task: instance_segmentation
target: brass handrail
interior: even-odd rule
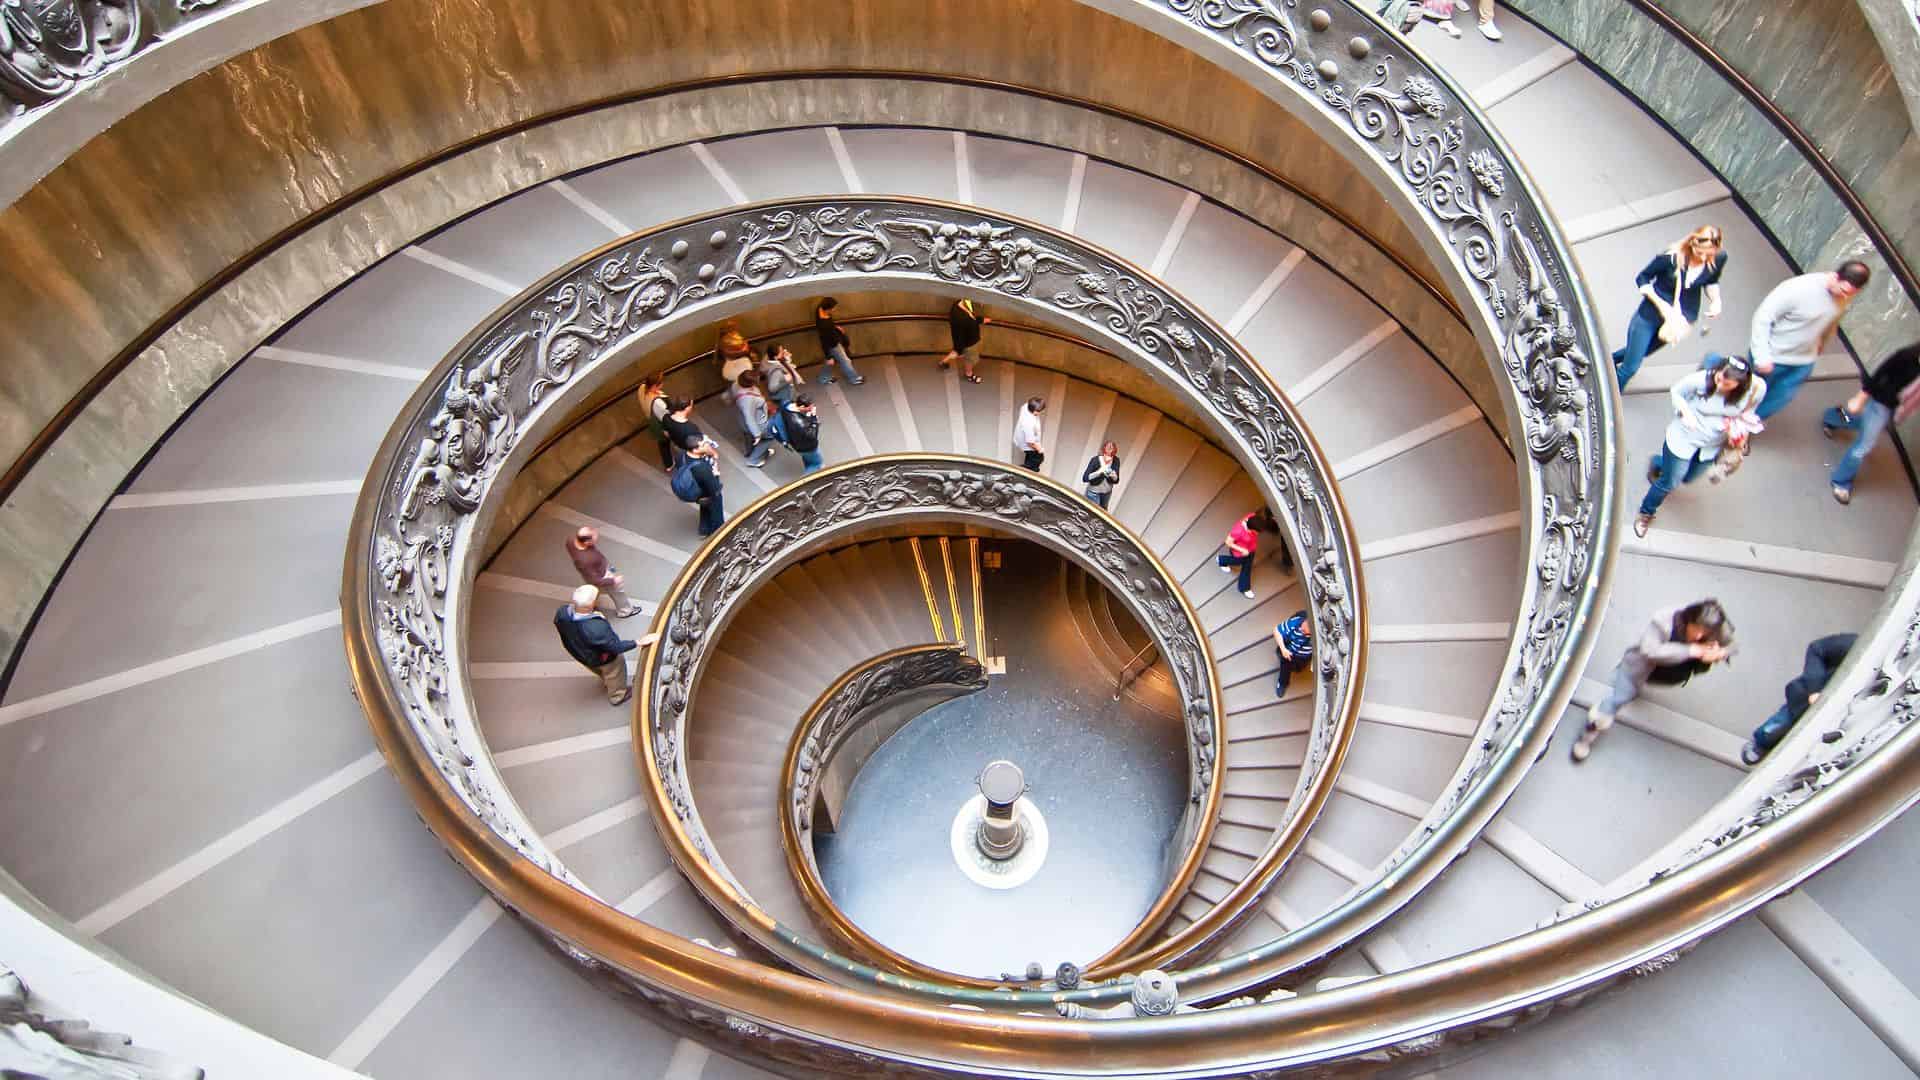
[[[811,768],[816,781],[824,773],[837,747],[826,744],[820,728],[823,718],[858,681],[873,671],[913,662],[916,658],[939,656],[950,666],[969,667],[977,687],[953,681],[955,695],[970,692],[986,685],[983,671],[962,646],[944,643],[908,646],[877,655],[843,674],[816,699],[796,725],[783,758],[779,784],[779,824],[788,870],[819,926],[856,956],[870,957],[883,966],[917,978],[987,989],[1005,983],[944,971],[917,962],[878,941],[856,924],[832,897],[821,878],[812,846],[804,832],[818,795],[810,787],[803,796],[796,791],[804,754],[810,744],[817,744]],[[924,689],[925,683],[904,689]],[[858,714],[848,722],[859,723]],[[845,730],[833,734],[844,738]]]
[[[1126,687],[1138,676],[1134,674],[1134,666],[1151,651],[1158,647],[1150,640],[1127,660],[1116,678],[1116,685],[1113,697],[1116,701],[1120,699]],[[1152,665],[1153,661],[1150,661],[1140,669],[1142,673]]]
[[[702,825],[685,765],[706,643],[717,640],[750,591],[806,552],[880,523],[988,519],[998,527],[1036,540],[1072,559],[1114,591],[1164,647],[1185,642],[1176,671],[1192,758],[1193,798],[1187,815],[1186,850],[1159,896],[1124,941],[1150,936],[1186,895],[1217,822],[1225,760],[1224,708],[1219,678],[1203,623],[1175,577],[1131,530],[1063,484],[1015,465],[959,455],[923,452],[873,455],[828,467],[762,496],[707,539],[658,602],[651,630],[664,643],[641,661],[634,689],[633,742],[646,783],[642,789],[669,857],[719,913],[766,948],[827,978],[872,980],[872,973],[801,938],[764,911],[721,869]],[[837,934],[906,976],[886,986],[978,1004],[1031,1006],[1034,995],[1010,997],[989,991],[1006,983],[941,971],[879,946],[845,919],[822,890],[819,897]],[[822,506],[858,517],[808,519]],[[1096,963],[1118,954],[1115,946]]]

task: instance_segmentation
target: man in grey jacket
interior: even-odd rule
[[[1829,345],[1840,321],[1853,299],[1870,280],[1870,268],[1856,260],[1848,260],[1835,271],[1806,274],[1791,278],[1772,289],[1756,309],[1751,326],[1750,356],[1758,373],[1766,379],[1767,393],[1756,412],[1764,421],[1788,405],[1811,373],[1815,361]]]

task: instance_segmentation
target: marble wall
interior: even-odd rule
[[[1470,331],[1412,275],[1439,279],[1406,226],[1333,150],[1285,112],[1228,76],[1134,27],[1068,3],[988,0],[985,7],[878,0],[827,29],[794,7],[759,5],[760,21],[709,5],[689,14],[654,8],[646,19],[608,0],[568,4],[562,30],[539,18],[544,6],[500,0],[390,0],[274,41],[177,88],[90,143],[0,216],[0,273],[10,302],[0,312],[9,347],[8,379],[0,382],[0,461],[10,460],[121,353],[126,361],[0,505],[0,644],[8,653],[72,545],[147,450],[214,380],[280,325],[364,267],[439,226],[526,185],[652,147],[800,123],[895,123],[951,126],[1048,142],[1169,176],[1292,237],[1364,287],[1452,369],[1495,417],[1490,378]],[[635,88],[738,71],[854,66],[979,72],[1137,110],[1259,162],[1299,190],[1336,203],[1363,235],[1245,163],[1110,115],[980,85],[921,79],[846,78],[734,83],[628,101]],[[1047,60],[1016,57],[1015,39],[1029,32],[1072,43]],[[1146,66],[1177,80],[1179,93],[1157,92],[1129,73]],[[261,257],[204,298],[195,294],[238,258]],[[974,25],[979,13],[998,17],[992,29]],[[614,103],[587,113],[577,106],[610,98]],[[141,348],[149,325],[166,329]],[[1396,251],[1412,274],[1381,252]],[[936,49],[943,36],[966,44]]]
[[[1753,210],[1796,264],[1808,269],[1829,267],[1846,258],[1861,257],[1875,267],[1876,281],[1842,324],[1852,345],[1869,364],[1893,348],[1920,339],[1920,307],[1906,295],[1839,198],[1764,114],[1685,45],[1625,0],[1507,0],[1509,6],[1541,25],[1622,84],[1689,142]],[[1774,0],[1759,4],[1734,4],[1719,0],[1659,0],[1660,6],[1719,53],[1816,141],[1910,265],[1920,265],[1920,148],[1910,112],[1860,8],[1851,0]]]

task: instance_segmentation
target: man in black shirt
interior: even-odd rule
[[[952,347],[938,364],[943,369],[948,368],[957,358],[962,364],[961,378],[976,385],[982,381],[975,373],[982,328],[989,320],[978,312],[977,307],[971,299],[962,299],[953,304],[949,312],[949,319]]]
[[[1853,483],[1864,460],[1890,424],[1903,420],[1920,402],[1920,342],[1895,351],[1864,380],[1863,388],[1843,406],[1828,408],[1822,419],[1823,432],[1829,436],[1843,430],[1856,433],[1853,444],[1836,464],[1830,477],[1833,497],[1843,505],[1850,503]]]
[[[835,382],[834,371],[836,364],[845,372],[851,384],[858,386],[865,381],[853,365],[848,353],[850,339],[844,330],[838,326],[833,313],[837,307],[837,299],[825,296],[817,305],[814,325],[825,360],[818,382],[825,384]]]
[[[677,455],[689,452],[703,445],[708,440],[703,432],[691,419],[693,403],[687,398],[668,398],[666,406],[667,414],[660,422]]]
[[[1806,648],[1802,674],[1785,685],[1785,703],[1753,732],[1751,739],[1741,750],[1741,761],[1750,766],[1758,764],[1792,728],[1811,705],[1815,703],[1857,639],[1856,634],[1842,633],[1817,639]]]
[[[596,610],[599,591],[594,585],[581,585],[572,595],[571,603],[559,607],[554,620],[562,645],[574,659],[595,672],[602,682],[611,705],[617,706],[629,701],[631,690],[623,654],[655,641],[656,635],[645,635],[637,640],[622,639],[604,616]]]

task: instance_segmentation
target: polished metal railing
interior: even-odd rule
[[[647,783],[643,788],[670,856],[720,915],[768,950],[825,978],[873,983],[870,972],[808,941],[801,928],[781,925],[733,874],[705,826],[689,767],[689,748],[700,725],[698,682],[732,618],[746,606],[756,589],[803,557],[854,541],[860,533],[905,525],[982,524],[1043,545],[1080,565],[1116,595],[1154,638],[1172,670],[1188,741],[1190,803],[1174,844],[1185,856],[1143,925],[1183,897],[1216,819],[1224,728],[1219,682],[1203,626],[1172,575],[1137,537],[1092,503],[1055,481],[1019,466],[950,454],[910,453],[864,457],[808,475],[760,498],[711,536],[661,599],[653,624],[661,642],[640,660],[635,692],[634,742]],[[994,987],[1002,983],[936,970],[874,945],[826,900],[826,921],[837,939],[855,944],[878,962],[929,986]],[[767,829],[793,824],[784,787],[767,792],[769,808],[788,807]]]
[[[802,291],[935,287],[979,296],[1024,317],[1049,321],[1116,353],[1129,355],[1217,430],[1275,509],[1301,558],[1321,649],[1313,727],[1286,819],[1247,877],[1202,918],[1154,947],[1182,954],[1219,936],[1244,914],[1298,846],[1326,798],[1356,720],[1365,638],[1358,554],[1327,465],[1300,420],[1262,370],[1218,328],[1136,268],[1077,240],[1036,226],[944,204],[896,198],[844,197],[720,211],[609,245],[538,283],[467,338],[429,378],[394,431],[366,489],[372,527],[353,538],[372,575],[354,602],[387,659],[384,687],[471,811],[541,866],[560,866],[533,836],[480,746],[459,657],[460,606],[474,570],[463,556],[497,500],[499,484],[570,409],[622,367],[618,359],[688,318],[709,319]],[[1131,937],[1087,970],[1119,974],[1129,953],[1147,943],[1180,899],[1171,890]],[[1205,845],[1194,845],[1174,881],[1191,881]],[[1201,792],[1209,824],[1220,788],[1209,781]],[[1212,727],[1214,715],[1189,715],[1190,727]]]

